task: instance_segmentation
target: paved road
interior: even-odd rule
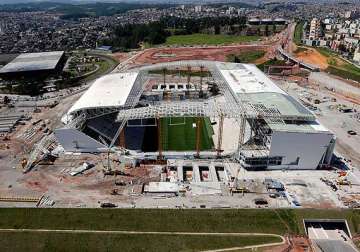
[[[309,227],[308,229],[309,237],[313,242],[315,246],[315,251],[328,252],[358,252],[351,240],[344,231],[340,230],[327,230],[320,226],[316,227]]]

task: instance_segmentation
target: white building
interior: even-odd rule
[[[195,7],[195,12],[202,12],[202,6],[200,5],[196,6]]]
[[[315,18],[313,18],[310,23],[309,38],[311,40],[316,40],[320,38],[321,34],[321,23],[319,19]]]
[[[357,47],[357,48],[354,53],[353,60],[356,62],[360,63],[360,47]]]

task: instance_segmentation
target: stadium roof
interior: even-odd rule
[[[311,122],[304,122],[300,124],[282,124],[272,123],[268,123],[269,127],[274,131],[278,131],[295,132],[317,133],[322,132],[326,132],[330,133],[330,131],[325,127],[317,121],[313,121]]]
[[[94,83],[74,105],[66,114],[71,117],[74,112],[94,109],[99,108],[120,108],[127,104],[127,100],[131,99],[133,93],[138,94],[142,90],[141,86],[145,85],[147,78],[147,71],[158,68],[161,69],[165,67],[169,68],[181,66],[203,66],[208,67],[220,83],[222,78],[224,82],[224,88],[229,90],[246,108],[246,112],[248,116],[255,116],[259,113],[268,115],[270,113],[278,113],[281,117],[293,120],[315,121],[315,116],[310,111],[280,88],[253,64],[241,64],[211,61],[177,61],[179,62],[162,63],[130,70],[130,72],[113,74],[107,75],[95,81]],[[187,112],[190,116],[199,112],[200,110],[207,115],[211,112],[207,111],[220,107],[225,111],[228,116],[237,116],[242,113],[239,107],[238,109],[241,113],[234,112],[235,107],[227,101],[226,104],[213,104],[215,107],[210,107],[210,101],[205,102],[205,106],[201,101],[194,102],[184,101],[178,101],[175,105],[175,102],[146,107],[141,109],[137,109],[138,115],[134,108],[130,117],[136,119],[145,118],[144,112],[147,117],[155,113],[160,113],[159,109],[166,114],[170,111],[176,110],[181,114]]]
[[[267,108],[274,108],[279,111],[281,115],[298,117],[299,116],[306,116],[313,117],[312,113],[296,100],[280,88],[278,86],[253,64],[239,64],[227,63],[220,66],[220,71],[231,88],[238,96],[240,100],[256,104],[264,105]]]
[[[276,92],[274,93],[287,94],[281,89],[261,71],[254,65],[250,64],[233,64],[222,64],[220,70],[223,76],[231,88],[236,94],[245,93]]]
[[[279,93],[273,92],[262,92],[264,93],[259,93],[239,94],[240,100],[249,102],[253,104],[261,104],[268,108],[274,108],[280,112],[284,116],[292,116],[296,117],[305,115],[311,117],[314,115],[301,104],[296,100],[292,97],[286,94]]]
[[[30,53],[28,53],[19,55],[13,60],[2,68],[0,69],[0,73],[24,72],[28,71],[49,70],[55,69],[57,65],[64,53],[64,51],[55,51],[53,52]]]
[[[132,88],[138,74],[137,72],[130,72],[126,73],[118,73],[106,75],[96,80],[92,85],[71,108],[68,112],[68,114],[78,111],[88,109],[104,108],[119,107],[124,105]]]

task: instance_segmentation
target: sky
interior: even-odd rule
[[[17,3],[36,2],[43,2],[48,1],[48,2],[71,3],[75,3],[98,2],[114,2],[143,3],[180,3],[178,4],[184,3],[199,4],[203,3],[216,2],[239,2],[252,3],[252,4],[260,2],[275,2],[273,1],[286,2],[292,1],[294,2],[298,1],[303,2],[329,2],[344,1],[355,2],[360,3],[360,0],[0,0],[0,4],[13,4]]]

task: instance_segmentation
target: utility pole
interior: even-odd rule
[[[187,85],[190,85],[191,73],[191,66],[188,65],[187,68]]]
[[[162,141],[162,137],[161,122],[161,118],[158,117],[156,120],[157,121],[157,125],[158,141],[158,150],[159,154],[158,156],[158,160],[162,160],[163,158],[163,153],[162,155],[163,150]]]
[[[221,114],[219,122],[218,135],[217,151],[217,157],[219,158],[221,157],[222,149],[223,132],[224,116],[225,115]]]
[[[201,143],[201,135],[202,123],[202,119],[201,117],[197,117],[196,120],[196,157],[198,158],[200,157]]]

